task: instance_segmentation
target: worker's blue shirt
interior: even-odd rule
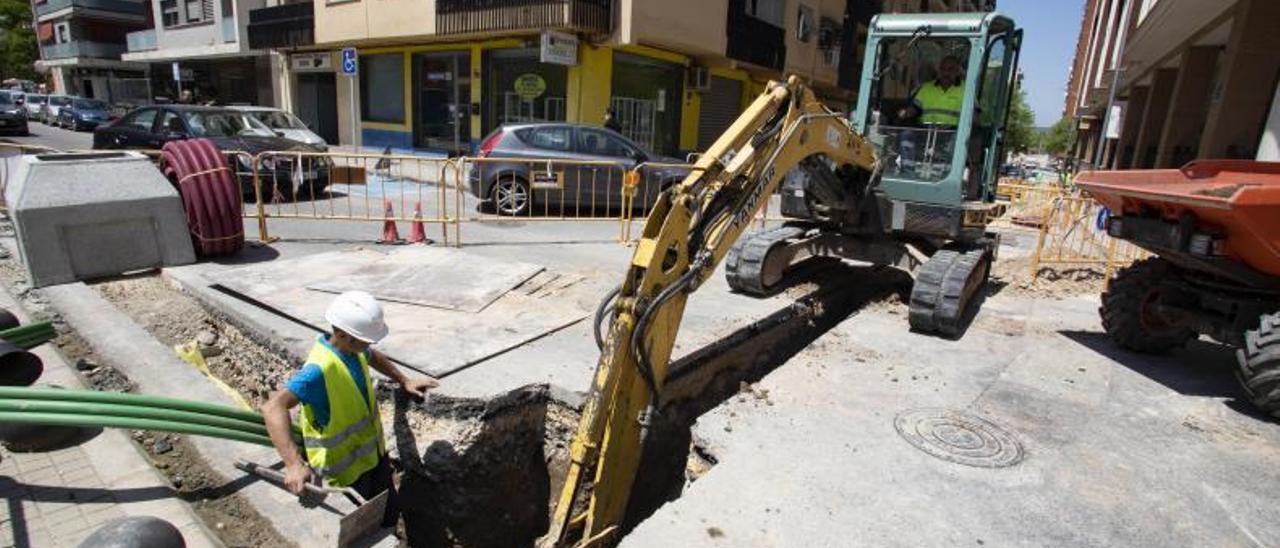
[[[325,427],[329,419],[329,402],[323,374],[317,364],[307,363],[297,374],[288,381],[286,388],[302,403],[312,407],[317,428]],[[324,345],[342,360],[354,380],[361,395],[368,401],[368,394],[366,388],[366,380],[357,355],[347,354],[339,351],[330,344],[325,335],[320,335],[317,342]],[[366,360],[372,362],[372,357],[366,352]]]

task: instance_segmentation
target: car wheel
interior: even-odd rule
[[[491,192],[491,199],[498,214],[503,215],[515,216],[525,214],[529,211],[532,198],[529,185],[523,178],[508,175],[499,177],[493,184]]]

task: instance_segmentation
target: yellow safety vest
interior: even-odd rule
[[[373,390],[373,380],[370,376],[366,353],[361,353],[358,359],[366,381],[367,400],[361,393],[343,360],[323,342],[317,341],[309,353],[307,363],[316,364],[322,373],[329,404],[329,421],[323,428],[317,428],[313,409],[305,403],[302,407],[302,432],[306,455],[310,465],[333,485],[343,487],[351,485],[363,474],[376,466],[381,455],[385,452],[379,414]]]
[[[944,90],[934,82],[928,82],[921,87],[915,96],[915,103],[921,110],[920,122],[926,124],[958,126],[965,93],[964,86],[959,84],[950,87]]]

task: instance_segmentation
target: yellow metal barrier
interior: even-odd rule
[[[1131,243],[1113,238],[1107,235],[1102,225],[1106,214],[1102,206],[1090,198],[1078,195],[1061,195],[1051,202],[1041,223],[1036,249],[1031,261],[1031,275],[1036,278],[1042,266],[1096,266],[1102,268],[1105,279],[1109,280],[1113,269],[1127,265],[1150,254]]]

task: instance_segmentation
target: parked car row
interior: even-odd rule
[[[154,105],[135,109],[114,122],[97,127],[94,132],[93,149],[135,149],[158,150],[167,142],[192,138],[208,138],[221,150],[248,153],[237,157],[238,167],[237,172],[245,199],[253,199],[256,193],[253,185],[255,168],[258,180],[267,182],[262,191],[265,199],[272,200],[277,190],[283,199],[292,199],[301,194],[320,194],[328,185],[331,160],[324,156],[270,156],[259,159],[256,167],[248,159],[266,151],[320,153],[328,151],[325,146],[290,140],[241,109],[187,105]]]

